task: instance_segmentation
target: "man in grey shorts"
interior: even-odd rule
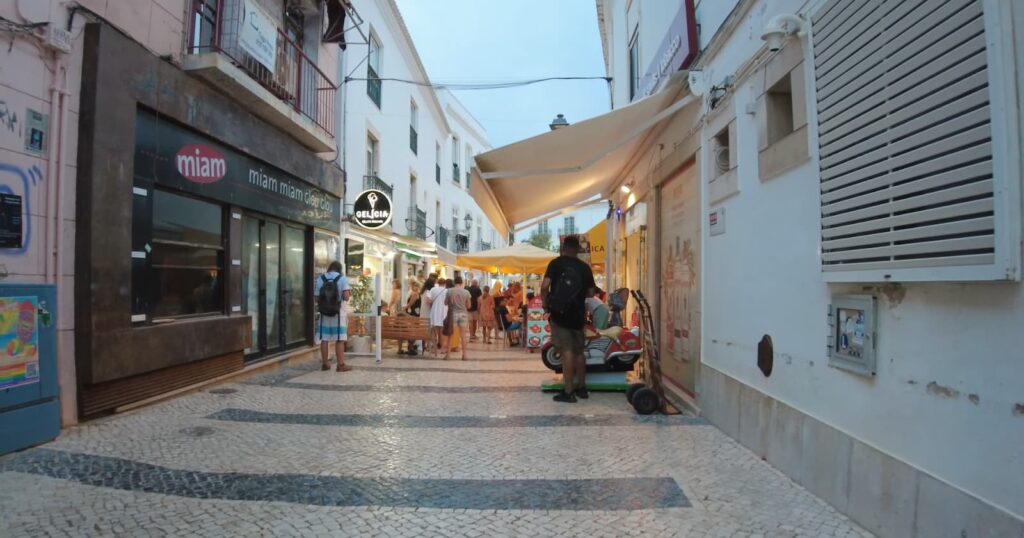
[[[454,278],[454,288],[448,290],[447,296],[448,306],[452,310],[453,325],[459,329],[462,354],[462,360],[466,360],[470,316],[468,311],[471,303],[471,295],[469,291],[464,288],[462,276]],[[450,342],[446,349],[445,359],[449,359],[450,351],[452,346]]]
[[[586,371],[583,328],[586,310],[585,300],[594,293],[596,286],[590,266],[578,258],[580,243],[577,236],[568,236],[563,240],[560,256],[549,263],[541,287],[541,296],[550,315],[552,343],[562,358],[564,391],[552,398],[558,402],[574,403],[580,398],[589,398],[585,380]]]

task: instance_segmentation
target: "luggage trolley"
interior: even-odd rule
[[[637,362],[636,379],[641,381],[629,385],[626,395],[629,402],[639,414],[647,415],[659,411],[664,414],[675,414],[679,413],[667,401],[664,394],[664,389],[661,378],[660,357],[656,339],[657,335],[650,306],[644,294],[638,290],[631,290],[631,294],[636,302],[640,312],[641,330],[644,343],[644,351],[641,360]]]

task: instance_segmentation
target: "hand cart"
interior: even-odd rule
[[[644,294],[638,290],[631,290],[631,294],[637,303],[641,325],[641,331],[644,342],[644,352],[641,358],[637,363],[636,376],[639,382],[630,384],[626,394],[628,401],[639,414],[647,415],[658,411],[664,414],[678,414],[677,410],[669,404],[665,397],[660,365],[660,357],[657,342],[657,334],[650,306]]]

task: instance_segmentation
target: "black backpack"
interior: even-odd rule
[[[562,314],[566,313],[574,307],[578,305],[578,299],[583,290],[582,277],[576,267],[566,264],[561,270],[557,278],[552,284],[552,289],[547,299],[547,303],[548,309],[552,312]]]
[[[332,280],[328,279],[326,275],[321,276],[323,283],[320,289],[318,297],[318,309],[321,314],[327,316],[335,316],[340,313],[342,300],[341,297],[341,292],[338,287],[337,282],[343,277],[340,275]]]

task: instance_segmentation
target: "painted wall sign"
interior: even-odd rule
[[[136,148],[134,162],[134,186],[150,189],[156,184],[215,200],[340,233],[341,202],[340,198],[283,171],[235,150],[212,139],[140,110],[136,118]]]
[[[22,200],[21,196],[9,194],[0,194],[0,248],[13,248],[18,249],[22,247]]]
[[[25,121],[25,150],[36,155],[40,155],[46,151],[46,139],[48,120],[48,115],[40,113],[31,109],[27,109]]]
[[[674,72],[686,68],[694,60],[699,50],[694,10],[693,0],[682,0],[679,10],[658,50],[653,57],[652,63],[648,68],[639,83],[640,91],[634,96],[634,100],[649,96],[657,91],[665,79]]]
[[[182,176],[190,181],[203,184],[213,183],[223,178],[227,172],[227,164],[225,159],[219,151],[209,146],[197,144],[191,144],[180,148],[175,157],[175,163],[177,170]]]
[[[238,37],[240,46],[252,57],[270,70],[275,70],[277,42],[277,29],[273,19],[253,0],[244,0],[243,5],[243,18]]]
[[[372,189],[361,192],[353,204],[353,219],[357,225],[367,229],[378,229],[388,224],[392,217],[392,208],[391,201],[387,194],[381,191]]]

